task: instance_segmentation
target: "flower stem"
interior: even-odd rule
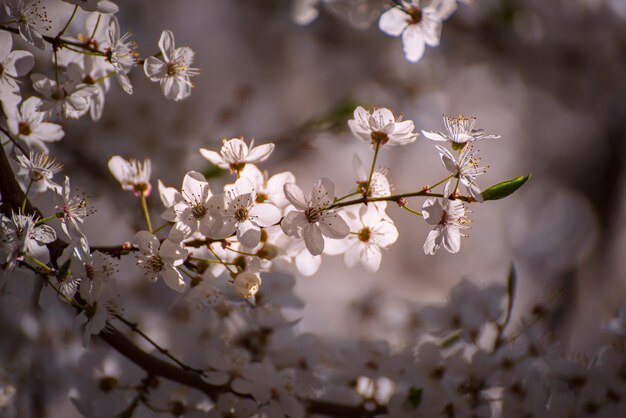
[[[29,183],[25,192],[25,194],[22,202],[21,209],[22,213],[24,213],[26,208],[27,200],[28,202],[28,195],[31,189],[33,183],[33,179],[30,179]]]
[[[407,211],[416,215],[420,216],[424,217],[423,216],[422,212],[417,211],[407,206],[403,206],[402,208]]]
[[[397,202],[402,198],[423,196],[434,197],[444,197],[443,194],[437,193],[432,193],[428,191],[420,190],[421,191],[386,196],[371,198],[373,197],[363,197],[361,198],[343,202],[335,203],[328,207],[327,210],[359,204],[364,204],[369,202],[390,201]],[[460,196],[456,198],[458,199],[467,202],[469,197],[465,196]]]
[[[4,133],[9,139],[22,153],[27,159],[29,154],[14,138],[13,138],[10,132],[6,129],[0,126],[0,132]]]
[[[228,263],[215,259],[210,259],[194,257],[190,257],[188,258],[194,261],[198,261],[215,264],[227,264],[234,265],[234,263]]]
[[[148,230],[150,233],[154,233],[153,232],[149,211],[147,205],[147,201],[146,197],[144,193],[142,193],[140,198],[141,200],[141,204],[143,213],[147,224]]]
[[[346,199],[346,198],[351,197],[355,195],[357,195],[360,193],[357,191],[354,192],[338,198],[337,197],[333,203],[336,203]]]
[[[377,160],[378,154],[380,147],[380,141],[376,143],[372,163],[369,175],[368,181],[366,186],[364,195],[368,197],[373,174],[375,170],[375,165]]]
[[[173,224],[170,222],[165,222],[165,223],[161,225],[155,229],[154,229],[153,233],[155,233],[166,227],[168,227],[166,226]]]
[[[35,225],[40,225],[52,220],[57,219],[63,218],[64,217],[64,213],[62,212],[58,212],[53,215],[49,216],[45,218],[40,219],[35,222]]]
[[[236,275],[237,273],[230,268],[228,264],[229,263],[224,262],[219,256],[213,249],[210,243],[207,247],[214,256],[231,274]]]
[[[431,190],[436,187],[448,180],[453,176],[451,175],[447,177],[438,182],[431,186],[428,186],[428,189]]]
[[[75,5],[73,12],[69,19],[66,23],[62,30],[57,34],[57,37],[61,37],[69,27],[69,26],[71,22],[75,16],[78,8],[78,5]]]
[[[100,14],[99,13],[97,21],[92,32],[90,36],[90,39],[92,39],[96,36],[95,35],[100,23],[102,15]]]
[[[23,254],[24,258],[29,261],[30,261],[39,267],[43,269],[48,273],[53,273],[53,269],[39,260],[27,254]]]

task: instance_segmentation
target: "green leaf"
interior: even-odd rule
[[[422,398],[423,390],[422,388],[418,388],[413,387],[409,391],[407,398],[407,400],[414,409],[418,408],[421,403]]]
[[[501,325],[501,328],[504,329],[510,320],[516,291],[517,283],[517,277],[515,268],[512,262],[511,264],[507,278],[507,306],[506,315]]]
[[[521,176],[511,180],[502,182],[492,186],[482,192],[482,196],[484,201],[501,199],[510,195],[516,191],[527,182],[527,181],[531,176],[531,174],[525,176]]]
[[[216,165],[211,164],[208,168],[204,170],[202,174],[204,175],[207,180],[208,180],[219,177],[226,172],[222,169]]]

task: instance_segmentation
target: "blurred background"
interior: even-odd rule
[[[429,228],[423,220],[391,205],[388,210],[400,232],[400,239],[384,257],[380,271],[372,275],[360,267],[348,270],[341,257],[325,257],[320,270],[314,277],[296,277],[295,293],[304,301],[304,308],[291,310],[289,315],[302,318],[299,329],[332,338],[386,338],[401,345],[403,332],[419,325],[418,310],[426,304],[445,301],[448,290],[465,276],[479,283],[503,283],[512,261],[518,270],[519,292],[515,312],[527,302],[550,295],[559,306],[553,324],[565,344],[575,351],[596,346],[602,320],[613,315],[626,298],[626,227],[626,0],[476,0],[472,6],[462,5],[444,25],[440,47],[428,48],[422,60],[415,65],[405,61],[400,40],[379,32],[376,17],[389,5],[378,0],[334,0],[320,6],[319,18],[302,27],[291,21],[289,0],[180,0],[175,2],[146,0],[121,3],[118,17],[123,32],[131,31],[143,57],[155,53],[161,29],[173,30],[177,45],[189,45],[196,53],[196,67],[202,69],[191,97],[180,103],[169,102],[138,68],[130,74],[135,93],[129,97],[114,82],[101,121],[67,121],[66,137],[52,150],[65,166],[74,186],[87,191],[97,212],[86,220],[85,233],[100,240],[99,245],[121,244],[144,224],[135,198],[121,191],[105,165],[112,155],[152,159],[154,185],[157,179],[178,188],[187,170],[215,173],[198,152],[199,147],[219,149],[222,138],[242,136],[278,145],[271,159],[259,165],[271,173],[291,170],[305,191],[322,175],[335,181],[338,193],[348,193],[354,185],[352,159],[357,153],[368,166],[372,154],[369,146],[351,136],[346,123],[356,105],[388,107],[414,121],[418,130],[443,130],[442,114],[477,116],[477,126],[503,138],[478,144],[483,164],[491,167],[477,182],[483,187],[532,172],[532,179],[512,197],[500,201],[471,205],[472,226],[459,254],[424,255],[422,247]],[[378,162],[387,169],[396,192],[415,191],[446,176],[433,143],[421,137],[411,146],[385,149]],[[71,12],[70,5],[50,0],[49,13],[56,24]],[[155,192],[150,199],[155,217],[163,210]],[[226,173],[211,180],[214,190],[230,179]],[[78,34],[84,26],[77,18],[70,31]],[[34,71],[51,72],[44,65]],[[421,199],[409,203],[421,208]]]

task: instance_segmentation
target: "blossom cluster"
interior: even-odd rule
[[[275,151],[275,144],[236,137],[223,140],[219,149],[200,148],[199,155],[221,170],[223,182],[189,170],[175,187],[152,179],[152,160],[111,155],[107,165],[114,179],[137,199],[145,227],[119,239],[124,244],[103,247],[85,232],[84,221],[94,211],[86,194],[73,190],[68,176],[58,179],[64,167],[48,150],[63,138],[67,120],[89,115],[94,122],[101,118],[112,77],[128,95],[134,93],[129,74],[138,65],[152,82],[158,82],[166,98],[179,102],[191,95],[194,53],[189,47],[176,47],[172,31],[164,30],[158,42],[159,53],[141,60],[135,43],[119,27],[117,5],[108,0],[70,1],[75,10],[61,31],[50,37],[51,23],[41,2],[33,0],[6,1],[6,22],[0,26],[0,97],[5,116],[0,167],[3,176],[0,223],[0,291],[9,288],[24,275],[38,281],[36,301],[44,311],[66,306],[66,314],[81,331],[80,343],[86,349],[73,376],[72,403],[83,416],[154,416],[157,412],[177,416],[301,418],[309,415],[399,417],[528,417],[579,416],[614,417],[626,415],[624,344],[626,309],[603,326],[613,344],[599,349],[590,360],[573,359],[554,342],[550,327],[552,304],[540,300],[514,314],[516,281],[513,268],[506,284],[480,287],[465,279],[453,289],[446,305],[423,307],[406,316],[415,320],[397,347],[384,341],[362,341],[341,347],[296,330],[297,321],[288,319],[281,309],[303,307],[293,290],[296,275],[314,276],[326,256],[342,255],[347,266],[378,272],[384,255],[398,241],[400,232],[392,217],[397,209],[421,218],[431,230],[414,250],[431,256],[442,249],[457,254],[469,227],[469,207],[511,195],[529,178],[523,177],[485,188],[477,180],[485,171],[478,158],[477,143],[501,138],[476,127],[476,117],[444,116],[442,131],[417,131],[415,123],[383,107],[368,109],[358,105],[346,125],[353,136],[372,152],[371,162],[354,157],[353,187],[339,192],[330,178],[298,179],[290,171],[271,173],[263,167]],[[442,22],[458,7],[455,0],[433,0],[425,6],[418,0],[397,2],[379,18],[381,30],[402,38],[407,59],[419,61],[426,45],[437,46]],[[438,183],[392,194],[392,171],[377,166],[379,155],[391,147],[410,147],[419,141],[432,145],[430,156],[440,159],[444,174]],[[145,297],[118,282],[120,265],[129,266],[123,276],[136,276],[144,290],[163,285],[174,300],[160,327],[171,333],[167,347],[143,330],[150,313],[138,312],[136,300]],[[25,97],[24,78],[35,65],[33,53],[12,49],[15,35],[39,49],[50,50],[51,74],[30,74],[30,86],[36,95]],[[0,372],[0,411],[10,404],[16,390],[15,382]],[[65,35],[79,7],[88,12],[83,33]],[[34,194],[52,198],[54,209],[46,214],[30,204]],[[131,360],[126,360],[91,343],[94,335]],[[124,327],[153,352],[145,351],[118,331]],[[316,1],[296,3],[314,18]],[[408,205],[413,198],[424,198],[419,210]],[[156,309],[165,312],[162,302],[152,302]]]

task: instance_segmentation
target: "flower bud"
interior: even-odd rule
[[[259,276],[253,273],[249,272],[244,272],[237,275],[234,280],[234,285],[236,293],[241,297],[245,299],[251,298],[257,293],[259,289],[261,284],[261,280]]]

